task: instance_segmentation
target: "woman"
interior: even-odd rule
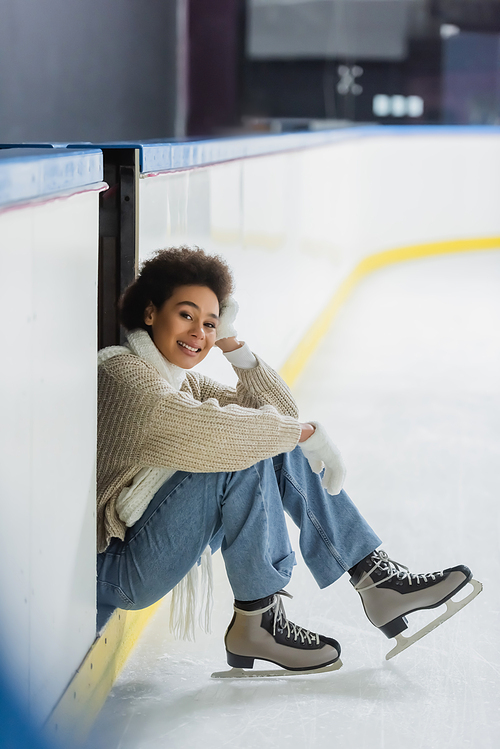
[[[231,273],[222,259],[185,247],[160,251],[143,265],[141,273],[124,294],[120,303],[121,322],[128,331],[127,346],[104,349],[99,356],[98,496],[98,609],[101,626],[114,608],[139,609],[154,603],[177,585],[197,563],[208,545],[213,551],[220,547],[235,599],[234,614],[225,636],[228,663],[236,668],[252,667],[256,657],[292,670],[309,671],[339,665],[340,646],[336,640],[309,631],[288,621],[281,602],[295,562],[285,523],[285,511],[300,528],[300,547],[305,561],[321,589],[328,586],[348,570],[369,620],[389,638],[406,629],[406,613],[440,605],[471,580],[470,570],[463,566],[416,576],[377,549],[380,542],[342,488],[345,471],[340,454],[319,424],[300,422],[292,394],[278,375],[237,338]],[[226,387],[190,370],[206,357],[215,344],[223,351],[238,376],[237,388]]]

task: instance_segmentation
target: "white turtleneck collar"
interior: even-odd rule
[[[153,366],[164,379],[176,390],[180,390],[185,378],[186,374],[185,370],[169,362],[161,353],[152,340],[147,331],[141,329],[137,329],[128,333],[127,338],[127,344],[124,346],[114,346],[108,347],[100,351],[98,357],[99,364],[114,356],[126,353],[132,353],[138,356]]]

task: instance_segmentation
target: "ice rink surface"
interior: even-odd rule
[[[382,539],[385,551],[415,572],[428,572],[459,563],[468,564],[485,589],[475,601],[418,643],[388,662],[383,659],[393,644],[370,625],[346,576],[326,590],[319,591],[300,558],[288,588],[295,600],[286,602],[287,615],[298,624],[337,638],[342,645],[343,669],[329,674],[259,680],[211,681],[210,672],[226,668],[222,636],[231,617],[232,599],[219,554],[215,556],[216,588],[212,635],[199,634],[195,643],[174,641],[168,630],[168,605],[162,606],[144,633],[101,712],[87,743],[95,749],[211,748],[384,749],[490,749],[497,747],[500,730],[500,587],[498,582],[500,522],[499,495],[500,447],[500,251],[434,257],[385,268],[362,281],[346,304],[294,389],[303,420],[320,420],[342,451],[349,470],[345,487]],[[409,621],[420,625],[436,616],[415,615]],[[290,532],[297,551],[294,528]]]

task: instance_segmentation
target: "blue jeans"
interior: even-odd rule
[[[285,511],[300,529],[300,548],[304,559],[321,589],[328,586],[377,547],[381,543],[345,492],[331,497],[322,487],[320,477],[312,472],[301,448],[258,463],[242,471],[223,473],[189,473],[178,471],[162,485],[139,520],[128,530],[124,541],[114,539],[104,553],[98,555],[98,620],[103,624],[114,608],[139,609],[149,606],[170,591],[197,562],[209,543],[213,551],[221,548],[229,581],[236,600],[255,600],[277,592],[289,582],[295,560],[285,521]]]

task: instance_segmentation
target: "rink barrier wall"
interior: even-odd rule
[[[206,141],[166,144],[143,144],[143,171],[138,180],[138,263],[145,261],[157,248],[192,243],[224,256],[234,271],[239,305],[238,328],[241,339],[257,342],[259,355],[279,370],[296,349],[305,334],[330,301],[332,290],[338,288],[364,258],[395,248],[500,234],[500,174],[496,166],[500,153],[500,129],[496,127],[473,128],[453,127],[383,127],[344,128],[328,133],[308,133],[247,138],[225,139],[229,151],[223,152],[224,139],[218,144]],[[198,369],[208,376],[234,384],[233,373],[217,355],[208,357]],[[269,334],[269,319],[281,323],[279,341]],[[148,172],[148,152],[155,153],[154,161],[165,171]],[[306,301],[297,315],[297,299]],[[169,151],[176,159],[168,161]]]
[[[34,149],[0,150],[0,311],[5,322],[2,337],[6,363],[0,373],[0,496],[1,512],[0,575],[0,668],[9,676],[11,689],[34,724],[39,727],[50,713],[95,639],[95,482],[97,377],[96,366],[97,278],[99,193],[108,187],[103,181],[103,154],[100,150]]]
[[[83,743],[94,723],[127,659],[147,625],[165,599],[161,599],[150,607],[137,611],[116,610],[84,660],[47,722],[46,732],[49,737],[55,737],[77,745]],[[364,258],[335,291],[330,301],[287,360],[279,372],[291,388],[333,323],[339,311],[359,282],[372,273],[390,265],[439,255],[500,249],[500,236],[445,241],[414,245],[387,250]]]

